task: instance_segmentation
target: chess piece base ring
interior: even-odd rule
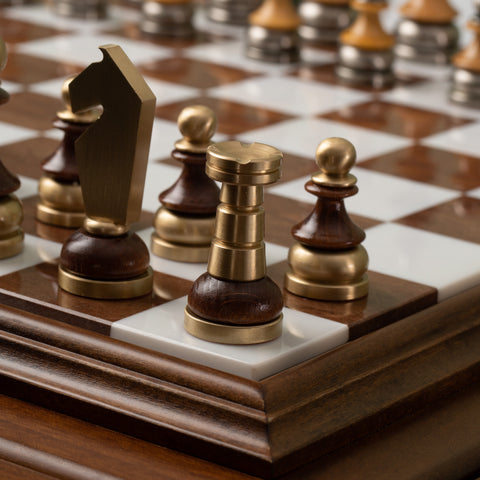
[[[192,335],[203,340],[221,344],[244,345],[264,343],[278,338],[282,332],[282,326],[283,314],[272,321],[264,324],[249,326],[241,326],[221,324],[205,320],[192,313],[188,307],[185,307],[184,324],[186,331]]]
[[[153,270],[149,266],[145,273],[130,279],[114,280],[103,280],[91,279],[79,276],[59,266],[58,284],[64,290],[75,295],[89,298],[102,299],[126,299],[138,297],[145,295],[151,292],[153,287]]]
[[[155,233],[151,236],[151,247],[152,253],[160,257],[170,260],[191,263],[206,263],[208,260],[210,249],[210,243],[206,245],[189,245],[172,243],[161,238]]]
[[[334,301],[349,301],[364,297],[368,294],[368,277],[366,274],[361,277],[361,279],[354,283],[337,285],[331,284],[327,285],[312,282],[300,277],[289,271],[285,277],[285,288],[290,292],[296,295],[317,300]]]
[[[77,228],[82,226],[85,219],[85,212],[68,212],[56,209],[39,203],[37,206],[36,218],[41,222],[52,225],[69,228]]]

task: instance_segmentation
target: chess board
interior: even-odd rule
[[[248,446],[269,397],[282,420],[285,429],[300,419],[300,401],[292,391],[289,400],[271,400],[294,377],[300,380],[314,411],[320,408],[307,384],[313,381],[315,392],[338,388],[332,370],[348,355],[346,366],[388,357],[387,349],[415,348],[414,329],[456,329],[473,297],[469,291],[480,283],[480,110],[452,105],[448,100],[450,68],[397,62],[398,81],[390,88],[376,91],[340,84],[334,75],[335,51],[312,46],[304,47],[300,64],[272,65],[244,58],[244,29],[211,23],[200,5],[195,18],[197,33],[193,39],[161,39],[142,35],[137,28],[139,12],[133,5],[111,4],[108,19],[97,22],[58,18],[42,3],[5,8],[0,11],[0,33],[8,45],[9,61],[0,76],[3,88],[10,92],[10,101],[0,109],[0,159],[22,182],[17,194],[24,204],[25,248],[19,256],[0,261],[0,301],[5,311],[2,329],[67,352],[73,357],[81,352],[98,374],[98,361],[118,368],[103,382],[110,393],[128,380],[122,369],[136,373],[127,383],[138,396],[124,431],[134,431],[134,418],[152,405],[144,389],[155,392],[158,404],[169,398],[158,382],[193,391],[190,407],[181,407],[196,419],[221,412],[237,420],[209,420],[202,428],[190,427],[174,413],[175,400],[158,408],[144,432],[163,432],[160,442],[210,459],[212,444],[224,455],[222,462],[264,476],[274,463],[274,474],[288,470],[297,453],[300,462],[318,456],[301,443],[284,449],[273,462],[264,451],[263,440]],[[159,193],[170,186],[180,174],[180,167],[169,155],[179,135],[176,119],[183,106],[205,103],[219,116],[215,141],[229,139],[270,144],[284,152],[282,180],[265,189],[266,235],[268,274],[282,287],[289,246],[294,243],[289,230],[312,210],[315,199],[302,188],[316,168],[313,152],[320,141],[330,136],[343,137],[355,144],[358,158],[353,172],[358,179],[359,194],[345,202],[350,217],[367,232],[364,245],[369,253],[370,294],[363,299],[342,303],[313,301],[285,292],[283,337],[263,345],[243,346],[217,345],[191,337],[183,328],[183,311],[192,282],[206,270],[206,264],[185,264],[150,256],[154,274],[154,293],[127,301],[92,300],[74,296],[57,288],[57,267],[61,246],[73,231],[39,223],[35,218],[40,163],[56,149],[63,134],[52,127],[56,112],[64,107],[59,96],[64,79],[102,58],[98,46],[109,43],[119,44],[142,73],[158,99],[141,218],[132,228],[149,244]],[[65,393],[58,388],[61,376],[51,355],[47,362],[58,375],[49,387],[37,385],[26,373],[23,391],[11,376],[8,384],[21,398],[28,389],[50,392],[43,397],[56,404]],[[412,405],[401,401],[420,391],[427,396],[433,392],[431,387],[402,392],[376,409],[401,417]],[[117,404],[98,406],[92,394],[86,419],[96,407],[110,412],[106,425],[113,426]],[[328,450],[312,429],[305,443]],[[221,426],[242,425],[245,435],[220,432]],[[82,392],[71,385],[69,396],[79,402]],[[331,445],[342,445],[346,439],[339,433]],[[376,355],[359,356],[367,344]],[[394,1],[386,24],[395,22]],[[356,423],[371,426],[366,414]],[[79,385],[90,383],[84,370]],[[461,11],[460,22],[469,15],[467,7]],[[200,398],[203,394],[216,398],[212,403]],[[458,308],[458,324],[451,325]],[[215,434],[208,433],[214,423]]]

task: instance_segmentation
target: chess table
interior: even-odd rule
[[[211,23],[200,3],[195,17],[196,35],[188,39],[157,38],[140,33],[138,2],[110,2],[108,18],[97,22],[56,17],[45,2],[34,2],[0,9],[0,33],[8,45],[9,58],[0,78],[11,99],[0,108],[0,159],[22,182],[17,194],[24,206],[25,245],[22,254],[0,261],[0,467],[2,478],[48,479],[177,478],[233,479],[270,478],[303,479],[407,478],[472,479],[480,476],[480,111],[448,102],[450,67],[396,62],[397,81],[391,88],[377,90],[340,84],[334,75],[335,49],[305,46],[300,64],[272,65],[244,58],[244,28]],[[51,125],[62,106],[60,91],[65,78],[102,59],[98,46],[109,43],[120,44],[158,97],[141,218],[132,228],[149,244],[159,193],[175,181],[181,168],[169,155],[179,134],[175,119],[184,106],[204,103],[218,114],[216,141],[231,139],[270,144],[284,152],[282,180],[265,189],[265,235],[269,276],[282,288],[292,227],[308,215],[316,200],[302,188],[316,168],[313,158],[318,142],[332,136],[348,138],[356,148],[359,193],[345,202],[350,217],[367,232],[364,245],[369,253],[369,296],[342,303],[307,300],[284,291],[284,324],[282,338],[262,345],[244,346],[217,345],[191,337],[183,328],[183,310],[192,282],[206,270],[206,265],[174,262],[151,255],[155,292],[129,301],[88,300],[60,290],[57,283],[57,266],[62,244],[73,231],[40,223],[35,218],[41,164],[57,147],[63,134]],[[385,21],[388,28],[395,26],[398,2],[392,2]],[[460,27],[474,9],[458,0]]]

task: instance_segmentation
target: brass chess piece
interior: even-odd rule
[[[129,226],[138,219],[140,215],[155,106],[155,97],[143,78],[119,46],[113,45],[100,46],[104,56],[102,61],[91,64],[71,82],[69,88],[73,113],[98,105],[103,105],[103,115],[76,141],[76,155],[86,214],[83,227],[75,232],[64,244],[61,252],[59,270],[59,286],[70,293],[91,298],[113,299],[130,298],[150,293],[153,286],[153,273],[149,263],[149,250],[139,236],[131,232]]]
[[[67,17],[76,18],[96,20],[104,19],[107,15],[107,0],[85,0],[81,1],[77,0],[53,0],[52,4],[53,10],[56,14]]]
[[[292,0],[264,0],[260,6],[249,15],[249,26],[247,30],[247,42],[246,55],[251,58],[268,62],[277,63],[287,63],[299,61],[300,51],[300,42],[298,32],[298,28],[300,24],[300,19]]]
[[[194,282],[188,297],[188,304],[185,309],[185,328],[190,334],[208,341],[231,344],[254,344],[273,340],[281,334],[283,301],[281,289],[266,275],[264,233],[263,186],[273,183],[280,177],[282,153],[273,147],[259,143],[243,144],[236,140],[212,145],[207,151],[206,173],[214,180],[223,182],[220,195],[220,204],[217,209],[214,238],[212,242],[207,271]]]
[[[144,0],[142,3],[141,17],[139,25],[140,30],[145,33],[155,35],[161,35],[175,37],[187,37],[194,34],[194,29],[192,21],[194,13],[194,6],[192,0]]]
[[[361,243],[365,237],[364,231],[352,222],[347,213],[344,204],[344,199],[358,193],[357,178],[349,173],[355,162],[356,153],[352,144],[343,138],[329,138],[320,143],[316,151],[315,159],[320,171],[312,176],[310,181],[306,183],[305,188],[308,192],[318,197],[314,210],[304,221],[293,227],[292,234],[296,241],[289,251],[289,263],[290,269],[285,276],[285,288],[293,294],[318,300],[345,301],[364,297],[368,292],[368,279],[367,275],[368,255]]]
[[[235,0],[207,0],[207,14],[210,19],[217,22],[222,23],[240,25],[245,25],[248,21],[248,15],[259,6],[262,0],[245,0],[241,1]]]
[[[347,83],[368,85],[376,88],[380,88],[392,84],[395,79],[392,68],[394,59],[393,47],[395,41],[394,36],[386,33],[380,22],[380,12],[388,6],[387,2],[382,0],[352,0],[351,7],[357,12],[357,16],[350,27],[343,31],[340,36],[340,43],[336,73],[339,78]]]
[[[0,259],[11,257],[20,253],[23,249],[24,233],[21,227],[23,219],[23,208],[20,201],[13,192],[17,190],[20,186],[20,182],[17,176],[8,171],[0,160]],[[7,54],[6,45],[0,36],[0,72],[5,68],[7,60]],[[0,87],[0,105],[7,103],[9,99],[9,94],[4,89]]]
[[[57,113],[57,118],[52,125],[64,132],[64,136],[57,150],[42,163],[43,174],[39,182],[39,201],[37,205],[36,217],[40,221],[47,224],[65,227],[80,227],[83,223],[85,216],[83,200],[79,179],[77,164],[75,158],[74,144],[78,137],[93,123],[101,116],[101,109],[97,107],[76,113],[72,112],[68,87],[74,76],[65,81],[62,90],[62,97],[66,108]]]
[[[423,63],[444,64],[448,63],[451,57],[456,51],[459,37],[458,30],[453,21],[457,13],[447,0],[409,0],[400,7],[402,18],[396,29],[396,36],[395,53],[398,57]]]
[[[204,105],[195,105],[184,108],[178,118],[178,127],[184,137],[175,143],[175,148],[172,153],[173,158],[183,163],[183,168],[180,176],[174,184],[158,196],[162,205],[156,212],[154,220],[154,231],[151,241],[151,250],[156,255],[173,260],[188,262],[207,262],[212,238],[214,232],[215,214],[219,199],[219,189],[214,181],[205,174],[206,152],[216,128],[216,117],[213,111]]]

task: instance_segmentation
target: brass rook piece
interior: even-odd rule
[[[235,141],[214,144],[207,151],[206,174],[214,180],[222,182],[220,197],[207,272],[198,278],[192,287],[185,312],[185,327],[188,332],[197,337],[218,343],[245,344],[259,343],[271,340],[280,335],[283,303],[281,291],[266,274],[264,233],[263,186],[275,182],[280,176],[282,153],[269,145],[256,143],[248,145]]]
[[[99,105],[103,106],[103,115],[79,137],[75,145],[76,155],[86,214],[85,225],[68,239],[62,249],[59,270],[59,286],[65,290],[76,295],[97,298],[130,298],[151,292],[153,272],[149,265],[149,256],[147,247],[137,235],[129,231],[129,225],[138,219],[140,215],[155,105],[155,97],[138,71],[119,46],[113,45],[100,46],[104,56],[103,61],[92,64],[72,81],[69,86],[72,110],[76,112]]]
[[[69,93],[69,85],[74,77],[65,80],[62,90],[62,97],[66,107],[57,113],[57,118],[53,125],[64,132],[64,137],[57,150],[48,158],[42,164],[43,175],[40,179],[38,188],[39,194],[36,215],[37,219],[44,223],[64,227],[80,227],[83,223],[85,216],[83,201],[75,155],[74,145],[77,138],[93,123],[101,116],[101,109],[97,107],[77,113],[72,112]]]
[[[183,168],[180,176],[174,184],[158,196],[162,206],[157,210],[154,220],[154,231],[151,241],[151,247],[153,254],[176,261],[191,262],[207,262],[214,229],[216,208],[218,204],[219,190],[215,182],[205,174],[206,152],[216,128],[216,117],[213,111],[204,105],[195,105],[184,108],[178,118],[178,125],[183,137],[175,143],[175,148],[172,153],[173,158],[183,163]]]
[[[345,209],[344,199],[357,194],[356,178],[349,172],[355,163],[356,153],[352,144],[343,138],[329,138],[320,143],[316,151],[316,163],[320,169],[305,186],[308,192],[318,197],[315,208],[307,218],[292,229],[292,234],[296,241],[289,251],[289,263],[290,269],[285,276],[285,289],[297,295],[319,300],[342,301],[351,300],[365,296],[368,292],[368,280],[367,275],[368,255],[361,243],[365,237],[363,230],[352,222]]]
[[[11,257],[21,252],[23,248],[24,233],[20,226],[23,220],[23,208],[21,203],[14,193],[20,186],[20,181],[16,176],[7,170],[0,160],[0,259]],[[4,69],[7,61],[7,52],[5,44],[2,38],[0,38],[0,71]],[[0,87],[0,106],[9,100],[9,95],[4,89]]]

